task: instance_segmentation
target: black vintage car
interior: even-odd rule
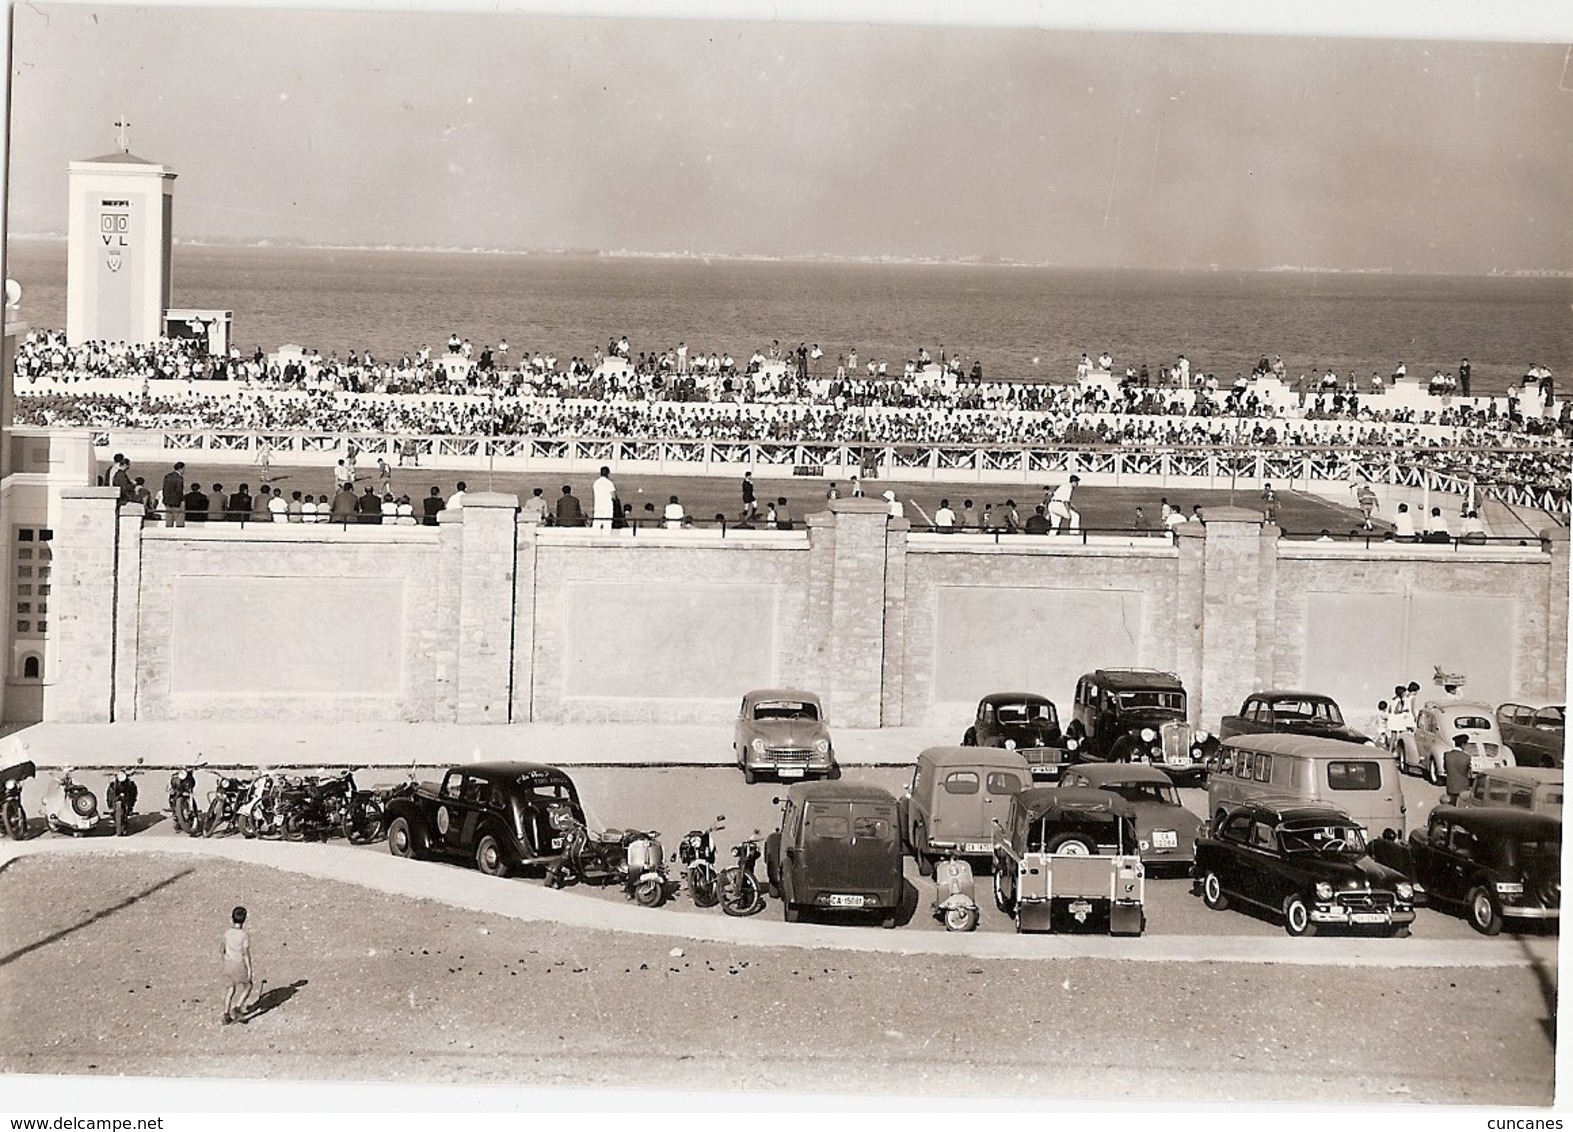
[[[1560,911],[1561,820],[1549,815],[1508,808],[1438,806],[1431,812],[1427,829],[1411,832],[1407,843],[1383,840],[1372,848],[1378,858],[1407,874],[1425,888],[1430,904],[1462,910],[1476,930],[1487,935],[1498,935],[1507,919],[1519,924],[1536,921],[1557,925]]]
[[[1207,761],[1216,750],[1219,740],[1204,729],[1193,729],[1188,721],[1188,702],[1184,686],[1176,674],[1151,669],[1115,668],[1097,670],[1082,676],[1077,685],[1072,720],[1067,729],[1067,737],[1078,744],[1071,757],[1077,762],[1141,762],[1159,766],[1178,784],[1196,783],[1206,775]]]
[[[1415,887],[1402,872],[1380,863],[1370,855],[1360,826],[1342,811],[1333,806],[1255,802],[1231,810],[1219,828],[1197,841],[1194,870],[1204,903],[1213,910],[1225,910],[1235,901],[1283,917],[1289,936],[1313,936],[1321,925],[1376,929],[1391,935],[1407,935],[1414,917]]]
[[[994,747],[1016,750],[1026,757],[1034,779],[1058,779],[1064,764],[1077,744],[1063,736],[1055,704],[1044,696],[1022,692],[997,692],[980,698],[974,721],[966,730],[962,739],[962,746]]]
[[[1237,715],[1222,717],[1219,730],[1220,739],[1228,739],[1237,735],[1283,733],[1321,737],[1349,743],[1373,745],[1371,737],[1347,725],[1339,706],[1331,697],[1322,694],[1300,691],[1271,690],[1254,693],[1245,699]]]
[[[384,806],[389,849],[394,855],[415,858],[437,857],[473,861],[482,872],[500,877],[521,866],[545,865],[562,853],[565,831],[573,821],[584,823],[584,816],[573,781],[557,767],[523,762],[487,762],[449,768],[440,785],[411,783],[392,792]]]

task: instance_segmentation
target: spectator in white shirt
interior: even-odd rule
[[[671,495],[664,511],[664,526],[668,529],[680,529],[685,523],[686,515],[677,495]]]

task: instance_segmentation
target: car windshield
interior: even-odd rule
[[[1336,704],[1329,700],[1301,698],[1275,700],[1270,706],[1273,717],[1276,722],[1291,722],[1342,725],[1344,721],[1340,711]]]
[[[1003,703],[996,706],[996,715],[999,723],[1007,725],[1019,725],[1033,723],[1055,723],[1055,712],[1052,704],[1045,702],[1020,702],[1018,703]]]
[[[755,704],[753,714],[754,720],[799,720],[814,721],[819,719],[819,711],[817,705],[802,701],[776,700],[778,701],[762,701]]]
[[[1318,823],[1313,825],[1299,824],[1282,826],[1279,833],[1280,844],[1285,853],[1296,854],[1340,855],[1363,855],[1366,851],[1365,840],[1359,827],[1352,825]]]
[[[1124,710],[1139,709],[1159,709],[1184,713],[1186,706],[1184,693],[1176,691],[1135,690],[1118,692],[1116,696],[1119,706]]]
[[[1175,787],[1168,784],[1152,782],[1127,782],[1123,783],[1106,783],[1100,787],[1133,803],[1144,802],[1148,803],[1155,802],[1176,805],[1181,804]]]

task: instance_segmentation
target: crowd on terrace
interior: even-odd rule
[[[210,355],[191,341],[162,340],[143,346],[94,342],[71,347],[59,331],[31,332],[18,352],[16,415],[19,423],[106,428],[180,428],[432,435],[937,445],[1054,446],[1327,446],[1381,449],[1437,447],[1431,465],[1479,478],[1565,488],[1567,474],[1532,453],[1481,452],[1477,449],[1565,447],[1573,432],[1569,401],[1555,402],[1550,371],[1536,364],[1506,398],[1448,396],[1468,390],[1467,362],[1456,376],[1440,370],[1424,385],[1438,396],[1433,407],[1392,396],[1391,382],[1406,377],[1401,363],[1388,378],[1321,372],[1291,380],[1280,357],[1224,383],[1179,355],[1173,365],[1116,368],[1108,355],[1082,357],[1075,384],[988,380],[977,363],[920,348],[898,368],[850,350],[830,360],[818,346],[760,348],[740,364],[730,354],[685,346],[635,353],[625,337],[564,363],[550,353],[511,350],[505,340],[477,351],[455,334],[440,353],[423,346],[394,360],[352,350],[344,358],[301,349]]]

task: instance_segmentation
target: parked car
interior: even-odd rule
[[[1369,854],[1362,828],[1343,811],[1329,805],[1252,801],[1231,811],[1223,823],[1197,842],[1195,870],[1204,903],[1213,910],[1226,910],[1234,901],[1282,917],[1289,936],[1309,936],[1325,925],[1374,928],[1393,935],[1407,935],[1414,918],[1415,886],[1401,871],[1381,864]]]
[[[734,734],[734,755],[746,783],[753,784],[760,774],[770,774],[782,779],[800,779],[810,775],[832,778],[840,776],[821,699],[812,692],[788,689],[762,689],[748,692],[742,699]]]
[[[1563,794],[1563,770],[1537,767],[1510,767],[1482,772],[1473,779],[1470,791],[1459,798],[1457,804],[1462,807],[1506,807],[1547,814],[1560,819],[1562,814]]]
[[[1382,836],[1403,837],[1407,813],[1399,778],[1387,753],[1331,739],[1284,734],[1237,736],[1223,743],[1208,782],[1208,813],[1212,815],[1214,829],[1221,828],[1229,810],[1246,803],[1269,799],[1332,805],[1352,817],[1364,830],[1368,841]]]
[[[997,908],[1014,919],[1018,933],[1089,927],[1115,934],[1141,935],[1145,928],[1145,872],[1137,847],[1135,816],[1129,803],[1109,791],[1066,787],[1061,788],[1031,787],[1013,796],[1005,821],[996,825],[994,840],[994,892]]]
[[[1069,769],[1061,782],[1064,787],[1083,787],[1108,791],[1130,803],[1133,811],[1141,858],[1149,871],[1160,865],[1178,865],[1189,867],[1194,860],[1195,844],[1204,824],[1202,820],[1182,805],[1172,779],[1160,768],[1138,764],[1090,764]]]
[[[1242,704],[1238,714],[1222,717],[1219,729],[1220,740],[1246,734],[1287,733],[1323,737],[1351,743],[1376,745],[1371,737],[1347,725],[1338,704],[1331,697],[1316,693],[1298,691],[1270,690],[1250,694]]]
[[[1429,782],[1439,786],[1445,779],[1445,752],[1452,748],[1456,735],[1464,734],[1470,737],[1471,776],[1484,770],[1515,765],[1514,752],[1504,741],[1489,704],[1477,701],[1430,701],[1415,713],[1415,730],[1401,735],[1397,756],[1399,768],[1406,773],[1423,773]]]
[[[484,762],[447,769],[440,785],[412,782],[391,792],[384,806],[389,850],[398,857],[471,859],[482,872],[500,877],[520,867],[548,864],[564,849],[566,830],[575,822],[584,823],[584,815],[573,780],[557,767],[523,762]]]
[[[1063,734],[1055,704],[1044,696],[1021,692],[1001,692],[984,696],[979,702],[973,724],[968,727],[962,739],[962,746],[997,747],[1022,751],[1028,762],[1034,779],[1058,779],[1063,767],[1078,744]]]
[[[1431,905],[1460,909],[1477,931],[1487,935],[1498,934],[1507,920],[1519,924],[1537,921],[1556,925],[1560,910],[1561,820],[1510,808],[1437,806],[1431,813],[1427,829],[1414,831],[1406,842],[1377,842],[1372,850],[1380,861],[1402,871],[1425,888]]]
[[[1513,750],[1517,765],[1562,768],[1564,763],[1565,741],[1565,704],[1536,701],[1519,701],[1499,705],[1495,717],[1503,739]]]
[[[899,829],[923,876],[933,875],[935,858],[948,853],[970,858],[987,857],[992,854],[994,817],[1003,817],[1011,796],[1031,783],[1030,767],[1022,752],[990,747],[928,747],[916,759],[911,783],[898,801]]]
[[[1080,677],[1076,689],[1072,721],[1067,728],[1067,736],[1079,744],[1073,755],[1076,762],[1146,762],[1162,766],[1176,781],[1195,782],[1206,774],[1206,761],[1218,742],[1205,729],[1193,729],[1188,721],[1188,704],[1185,689],[1176,675],[1151,669],[1100,669]]]
[[[788,790],[782,809],[780,828],[767,837],[764,851],[770,893],[782,899],[787,923],[798,922],[804,910],[873,912],[881,915],[884,928],[894,927],[905,889],[896,800],[889,792],[872,785],[842,782],[796,783]]]

